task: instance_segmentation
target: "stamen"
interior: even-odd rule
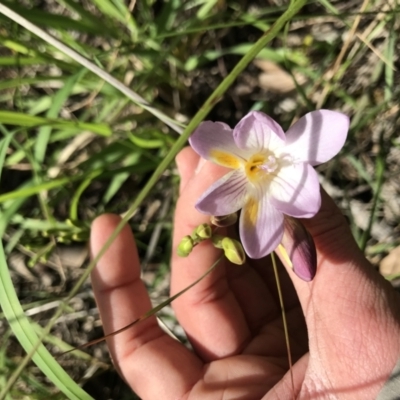
[[[271,155],[269,155],[266,162],[258,167],[260,168],[268,173],[272,173],[273,172],[277,169],[278,165],[277,161],[275,157]]]
[[[279,167],[279,160],[272,154],[267,154],[256,154],[251,157],[247,162],[245,167],[247,176],[250,181],[254,182],[267,179],[268,180],[274,177],[270,174],[276,173],[276,171]]]

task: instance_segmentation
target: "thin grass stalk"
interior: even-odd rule
[[[285,311],[282,291],[279,276],[278,269],[274,252],[272,252],[271,257],[273,266],[274,274],[277,286],[278,297],[282,315],[282,319],[284,331],[285,340],[287,351],[289,368],[291,380],[292,388],[292,398],[295,399],[294,388],[294,380],[292,366],[292,360],[290,343],[289,334]]]
[[[98,339],[93,340],[89,342],[71,349],[61,354],[62,355],[69,353],[76,350],[86,348],[93,345],[101,342],[120,333],[125,331],[140,322],[145,320],[150,317],[154,315],[160,311],[197,284],[213,271],[216,267],[222,260],[224,257],[223,253],[212,266],[202,275],[196,280],[192,283],[174,295],[158,305],[154,307],[138,318],[136,320],[121,328]]]
[[[369,218],[367,227],[364,231],[361,237],[360,245],[361,251],[365,252],[367,244],[371,234],[372,227],[376,217],[376,213],[378,206],[380,202],[380,195],[383,183],[384,183],[384,176],[386,163],[385,160],[386,157],[384,153],[383,139],[381,134],[380,143],[380,147],[378,155],[375,164],[376,168],[376,172],[375,174],[376,178],[376,182],[374,186],[374,194],[373,198],[372,207]]]

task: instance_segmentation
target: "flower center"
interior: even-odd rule
[[[245,169],[247,177],[250,181],[255,182],[266,179],[271,179],[275,175],[274,172],[279,168],[279,164],[277,158],[271,153],[264,154],[258,154],[254,155],[246,162]]]

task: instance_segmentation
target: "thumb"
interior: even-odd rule
[[[377,291],[384,293],[393,293],[393,289],[374,269],[360,250],[352,235],[351,231],[345,218],[334,202],[325,191],[321,189],[322,204],[320,210],[313,218],[301,220],[303,224],[313,238],[317,249],[317,274],[311,283],[301,281],[292,273],[294,283],[305,313],[306,313],[312,299],[321,301],[325,308],[330,305],[332,312],[343,312],[343,306],[352,307],[361,302],[364,306],[368,306],[368,301],[376,302]]]
[[[314,239],[317,251],[317,272],[313,282],[303,282],[289,270],[291,276],[306,318],[309,336],[310,358],[310,369],[317,368],[320,376],[325,374],[329,386],[337,388],[354,388],[369,390],[367,397],[362,396],[357,398],[372,398],[370,393],[376,393],[386,380],[400,355],[400,322],[399,297],[390,284],[381,277],[363,255],[353,238],[346,220],[331,198],[322,190],[322,207],[315,217],[301,221]]]

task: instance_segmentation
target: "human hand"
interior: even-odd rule
[[[344,218],[329,197],[322,192],[322,207],[316,217],[302,221],[314,238],[318,256],[318,270],[313,282],[303,282],[290,270],[281,269],[281,284],[283,292],[293,361],[293,386],[289,371],[288,358],[274,275],[269,256],[262,260],[250,260],[243,266],[234,265],[224,260],[210,274],[173,303],[178,320],[186,332],[194,349],[193,353],[163,332],[152,317],[107,340],[115,365],[133,390],[143,399],[288,399],[292,398],[309,399],[375,399],[400,356],[400,315],[398,295],[373,269],[359,250],[352,237]],[[98,263],[92,275],[92,281],[106,335],[127,325],[152,308],[149,297],[140,277],[140,266],[133,237],[126,226]],[[187,147],[176,158],[181,177],[181,191],[175,215],[172,266],[171,294],[177,293],[201,276],[219,258],[220,252],[207,242],[200,243],[188,258],[178,258],[175,250],[181,238],[192,232],[193,228],[210,218],[195,211],[194,204],[203,191],[214,181],[225,173],[224,169],[207,162],[198,168],[199,156]],[[118,223],[118,216],[104,215],[95,220],[92,227],[91,248],[92,255],[97,254]]]

